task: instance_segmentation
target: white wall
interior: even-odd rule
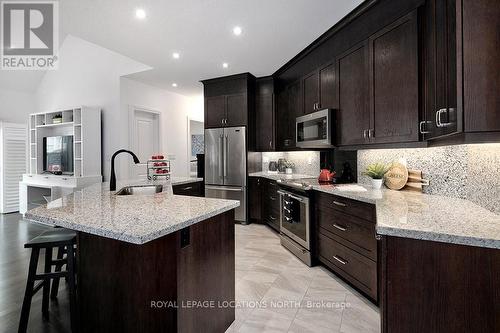
[[[0,89],[0,120],[6,122],[21,123],[28,124],[28,114],[36,112],[36,99],[34,94],[12,90]]]
[[[38,112],[74,107],[80,105],[97,106],[102,108],[102,122],[103,166],[105,179],[109,178],[110,159],[113,152],[119,149],[128,147],[128,127],[127,118],[122,113],[120,101],[120,77],[125,75],[150,69],[150,67],[114,52],[76,37],[70,35],[64,40],[59,53],[59,69],[47,72],[41,82],[36,93]],[[117,160],[117,177],[121,179],[127,170],[127,166],[130,161],[128,156],[121,155]]]
[[[172,174],[175,176],[187,176],[189,164],[188,147],[188,118],[203,121],[203,101],[200,105],[200,98],[192,98],[154,87],[126,78],[121,78],[120,90],[122,110],[122,113],[127,115],[127,122],[130,107],[137,107],[161,112],[161,138],[160,138],[165,155],[173,155],[175,158],[172,162]]]

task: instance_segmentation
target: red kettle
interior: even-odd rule
[[[333,182],[334,178],[336,174],[335,171],[331,172],[327,169],[321,169],[318,179],[319,182]]]

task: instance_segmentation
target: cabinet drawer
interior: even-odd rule
[[[264,221],[268,224],[274,229],[279,232],[280,228],[279,215],[279,213],[274,211],[264,212]]]
[[[318,236],[318,245],[319,255],[321,262],[343,277],[377,301],[377,263],[341,244],[320,233]]]
[[[319,228],[319,232],[336,240],[337,240],[344,245],[375,261],[377,260],[377,241],[375,237],[375,223],[350,215],[338,211],[330,210],[318,209],[316,213]]]
[[[320,209],[323,209],[339,211],[344,213],[362,218],[371,221],[376,221],[375,209],[374,205],[329,194],[317,193],[316,196],[317,204]]]
[[[192,183],[177,185],[172,186],[173,194],[177,195],[192,196],[203,196],[202,193],[202,186],[201,182],[194,182],[196,183]]]

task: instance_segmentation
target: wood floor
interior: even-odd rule
[[[237,225],[235,230],[236,246],[236,320],[227,332],[243,333],[282,332],[313,333],[330,332],[380,332],[379,310],[375,306],[333,274],[323,267],[307,267],[280,245],[278,236],[266,226],[252,224],[247,226]],[[19,214],[0,215],[0,333],[8,333],[17,332],[20,312],[26,281],[30,251],[23,248],[25,242],[41,233],[49,227],[22,220]],[[50,303],[50,321],[43,321],[41,314],[41,292],[34,297],[29,321],[28,332],[43,333],[53,333],[70,332],[68,296],[65,283],[61,281],[58,301]],[[43,268],[43,254],[39,263],[39,269]],[[265,304],[267,308],[257,308]]]
[[[31,250],[23,248],[24,243],[50,228],[42,225],[22,220],[19,214],[0,215],[0,333],[8,333],[17,332],[24,293]],[[41,310],[42,292],[38,292],[33,299],[29,321],[28,332],[42,333],[47,332],[53,333],[70,332],[68,295],[66,289],[66,284],[63,279],[60,284],[58,300],[49,302],[50,320],[45,322],[42,318]],[[43,269],[44,262],[43,249],[39,261],[39,272]]]

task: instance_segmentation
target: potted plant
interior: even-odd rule
[[[374,163],[369,165],[368,165],[363,175],[365,175],[371,178],[372,180],[372,187],[375,189],[381,189],[383,181],[384,176],[387,172],[389,169],[389,167],[383,163]]]

